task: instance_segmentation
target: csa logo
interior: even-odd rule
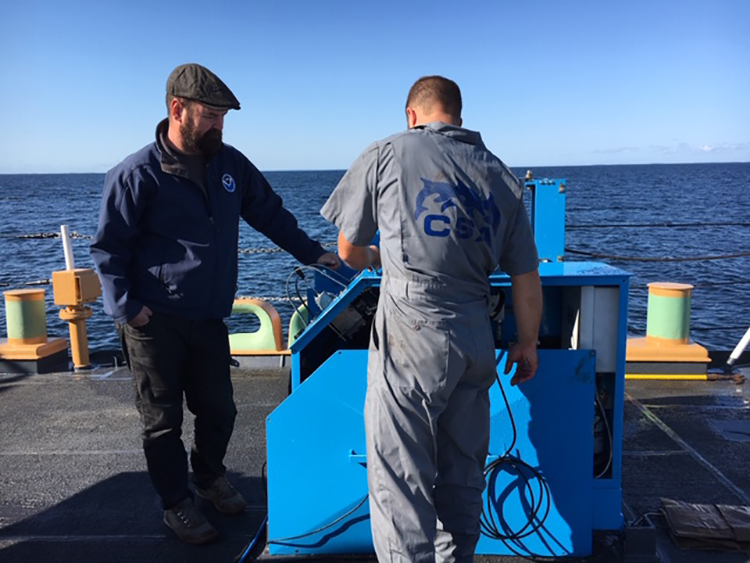
[[[223,186],[227,192],[232,193],[236,190],[236,184],[234,178],[229,174],[227,173],[222,176],[222,182]]]
[[[419,225],[421,216],[425,213],[422,229],[426,235],[434,237],[447,237],[453,232],[458,239],[471,239],[475,242],[483,241],[491,245],[492,236],[496,235],[500,222],[500,212],[491,194],[487,199],[460,181],[456,186],[449,183],[435,182],[421,178],[424,185],[416,197],[414,218]],[[429,213],[429,203],[440,204],[440,213]],[[451,206],[456,208],[453,218],[446,213]]]

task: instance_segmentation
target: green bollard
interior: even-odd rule
[[[691,297],[693,286],[689,284],[662,282],[648,283],[649,288],[646,339],[661,344],[687,344],[689,340]]]
[[[47,342],[46,308],[45,303],[45,289],[24,289],[22,290],[12,290],[4,292],[6,311],[6,318],[8,338],[8,344],[15,345],[40,344]]]

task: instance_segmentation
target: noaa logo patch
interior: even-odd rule
[[[222,182],[223,186],[227,192],[232,193],[236,190],[236,184],[234,178],[228,173],[223,175]]]

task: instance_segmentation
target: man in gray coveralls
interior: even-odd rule
[[[339,228],[339,254],[349,266],[359,269],[382,264],[383,273],[378,307],[371,336],[365,416],[371,520],[375,549],[379,560],[406,563],[472,561],[480,531],[481,497],[485,484],[483,472],[489,445],[489,391],[496,374],[494,343],[488,314],[489,274],[498,266],[511,277],[513,306],[518,328],[518,342],[509,349],[505,373],[517,364],[512,386],[534,377],[538,363],[536,350],[542,303],[537,253],[522,197],[523,184],[484,146],[479,133],[462,128],[460,90],[454,82],[436,75],[419,79],[409,91],[406,107],[408,130],[368,146],[343,178],[320,213]],[[380,229],[380,250],[368,244]]]

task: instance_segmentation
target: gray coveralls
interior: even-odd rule
[[[493,340],[488,315],[489,275],[498,265],[511,276],[536,270],[538,261],[529,221],[522,199],[522,185],[499,159],[487,150],[477,132],[437,122],[394,135],[367,148],[342,179],[320,213],[337,226],[352,245],[368,245],[379,228],[383,272],[379,303],[371,335],[365,417],[371,521],[375,550],[380,562],[472,561],[478,537],[484,482],[483,471],[489,444],[489,390],[496,372]]]

